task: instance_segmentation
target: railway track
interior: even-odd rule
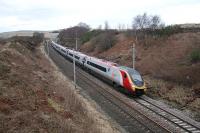
[[[109,89],[103,87],[93,81],[90,77],[86,76],[86,74],[82,73],[78,67],[77,73],[81,75],[81,76],[85,82],[86,83],[92,86],[93,86],[93,88],[106,98],[110,103],[115,105],[116,106],[122,111],[129,117],[135,121],[139,121],[137,122],[144,127],[145,127],[147,132],[170,132],[169,130],[152,119],[148,118],[145,114],[141,114],[139,111],[134,109],[131,105],[127,104],[124,100],[119,97],[118,97],[112,93]]]
[[[189,119],[183,117],[185,116],[181,116],[175,112],[172,111],[167,108],[163,107],[162,106],[157,104],[151,99],[146,96],[143,96],[135,100],[136,102],[140,104],[146,108],[150,111],[155,113],[166,120],[175,125],[177,129],[178,129],[182,132],[200,133],[200,125],[194,121],[193,121]]]
[[[105,105],[110,108],[116,109],[112,111],[117,111],[124,116],[124,119],[128,119],[127,125],[133,129],[132,132],[187,132],[196,131],[196,133],[200,130],[192,130],[188,128],[188,130],[184,129],[179,126],[183,124],[184,123],[180,124],[179,125],[177,129],[177,125],[174,124],[172,120],[176,121],[175,120],[175,118],[170,120],[171,121],[164,117],[158,119],[158,115],[160,117],[165,114],[161,110],[160,115],[157,108],[157,110],[152,108],[154,106],[153,105],[141,98],[134,101],[134,100],[123,96],[123,95],[113,89],[111,89],[106,85],[102,85],[101,81],[99,81],[92,76],[81,69],[77,67],[76,68],[79,79],[78,82],[81,87],[88,88],[92,88],[86,90],[89,91],[94,94],[94,90],[99,93],[99,94],[95,96],[101,95],[102,100]],[[193,127],[190,123],[191,128],[199,129],[197,128],[199,127]],[[71,74],[71,79],[73,79],[72,75]],[[151,105],[152,106],[147,106],[147,105]],[[156,104],[154,107],[156,108]],[[131,132],[131,130],[128,131]],[[124,121],[123,119],[121,120]]]

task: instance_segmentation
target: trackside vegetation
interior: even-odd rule
[[[200,49],[197,49],[193,50],[190,56],[192,64],[193,63],[195,63],[200,62]]]

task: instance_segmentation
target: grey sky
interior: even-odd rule
[[[112,28],[117,28],[118,24],[123,24],[130,27],[134,16],[141,14],[145,12],[151,15],[158,14],[166,24],[194,23],[200,23],[200,0],[136,0],[101,0],[97,1],[93,0],[0,0],[0,32],[10,31],[17,30],[51,30],[65,28],[76,25],[80,22],[84,22],[88,24],[93,28],[103,25],[106,20],[107,20]]]

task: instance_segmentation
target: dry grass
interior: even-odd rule
[[[78,129],[77,127],[74,129],[78,130],[78,132],[103,132],[118,132],[117,129],[113,128],[105,117],[103,116],[92,107],[90,103],[80,95],[79,95],[77,91],[74,91],[74,87],[72,83],[64,76],[59,72],[56,70],[55,72],[54,70],[54,75],[57,80],[55,85],[59,85],[59,88],[56,88],[54,91],[54,97],[61,96],[63,99],[64,97],[62,104],[61,104],[63,107],[68,109],[68,111],[72,112],[73,117],[72,119],[75,125],[79,125]],[[60,105],[56,105],[56,108],[60,108]],[[56,98],[57,102],[60,98]],[[68,84],[65,83],[67,82]]]
[[[154,38],[150,37],[146,38],[148,43],[144,44],[144,40],[138,42],[136,46],[136,62],[135,66],[138,71],[143,75],[147,76],[146,78],[150,88],[147,93],[147,95],[168,101],[178,107],[182,109],[186,108],[192,110],[196,112],[199,108],[198,99],[200,96],[200,79],[199,81],[200,73],[200,62],[191,62],[191,53],[196,49],[200,49],[200,32],[194,33],[187,32],[189,33],[182,33],[174,34],[168,37]],[[128,66],[132,67],[132,51],[131,47],[135,39],[128,37],[123,34],[116,35],[117,43],[111,48],[101,53],[95,53],[95,56],[116,62],[122,65]],[[88,52],[93,53],[87,50],[87,46],[86,48],[83,44],[82,48]],[[85,46],[91,42],[87,42]]]
[[[141,42],[136,45],[136,67],[141,73],[145,75],[149,75],[155,78],[160,78],[168,81],[175,82],[179,84],[190,86],[190,87],[198,83],[199,83],[200,71],[200,62],[192,63],[190,55],[193,51],[200,48],[200,33],[196,33],[183,33],[175,34],[171,36],[162,38],[156,38],[151,37],[147,38],[148,46]],[[90,49],[91,41],[88,42],[82,45],[82,50],[98,57],[113,61],[123,65],[132,67],[132,45],[134,41],[134,38],[130,38],[123,35],[125,34],[120,34],[115,36],[117,40],[116,44],[111,48],[100,53],[96,52],[95,53],[95,49]]]
[[[182,110],[189,110],[193,112],[192,114],[196,120],[200,120],[200,115],[198,115],[200,112],[199,113],[200,107],[200,101],[199,96],[195,94],[194,88],[188,88],[184,86],[178,85],[177,84],[166,81],[160,79],[156,79],[145,76],[145,81],[146,79],[147,83],[151,83],[147,86],[149,87],[147,94],[148,96],[153,97],[157,99],[163,100],[164,99],[169,104],[173,106]]]
[[[12,41],[11,44],[8,38],[9,45],[2,45],[0,53],[0,123],[0,132],[44,132],[57,132],[55,133],[72,132],[117,132],[117,130],[113,129],[109,122],[105,120],[104,116],[99,114],[92,106],[81,98],[78,93],[74,91],[72,86],[70,86],[71,82],[64,78],[60,73],[49,61],[44,55],[41,50],[37,48],[33,51],[29,47],[30,44],[26,44],[26,39],[24,40],[22,39],[23,44],[17,41]]]

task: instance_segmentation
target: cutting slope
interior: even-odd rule
[[[55,66],[53,66],[44,54],[42,46],[34,45],[32,43],[32,37],[15,37],[0,42],[0,132],[43,132],[61,132],[117,132],[106,119],[103,115],[96,111],[94,107],[74,90],[71,82],[62,75]]]
[[[156,38],[157,39],[149,38],[148,37],[146,41],[148,45],[144,45],[143,40],[136,44],[136,69],[140,71],[143,76],[149,87],[147,95],[154,96],[171,101],[177,107],[178,105],[182,109],[189,109],[197,111],[197,115],[199,114],[200,106],[200,69],[200,62],[191,62],[191,54],[196,50],[200,50],[200,32],[195,33],[189,32],[187,33],[180,33],[172,35],[168,37]],[[116,34],[117,43],[111,48],[101,53],[94,51],[87,53],[98,57],[102,58],[124,65],[132,67],[132,45],[134,41],[134,38],[128,37],[122,33],[117,35]],[[83,52],[88,52],[88,47],[92,47],[93,43],[89,41],[82,46]]]

